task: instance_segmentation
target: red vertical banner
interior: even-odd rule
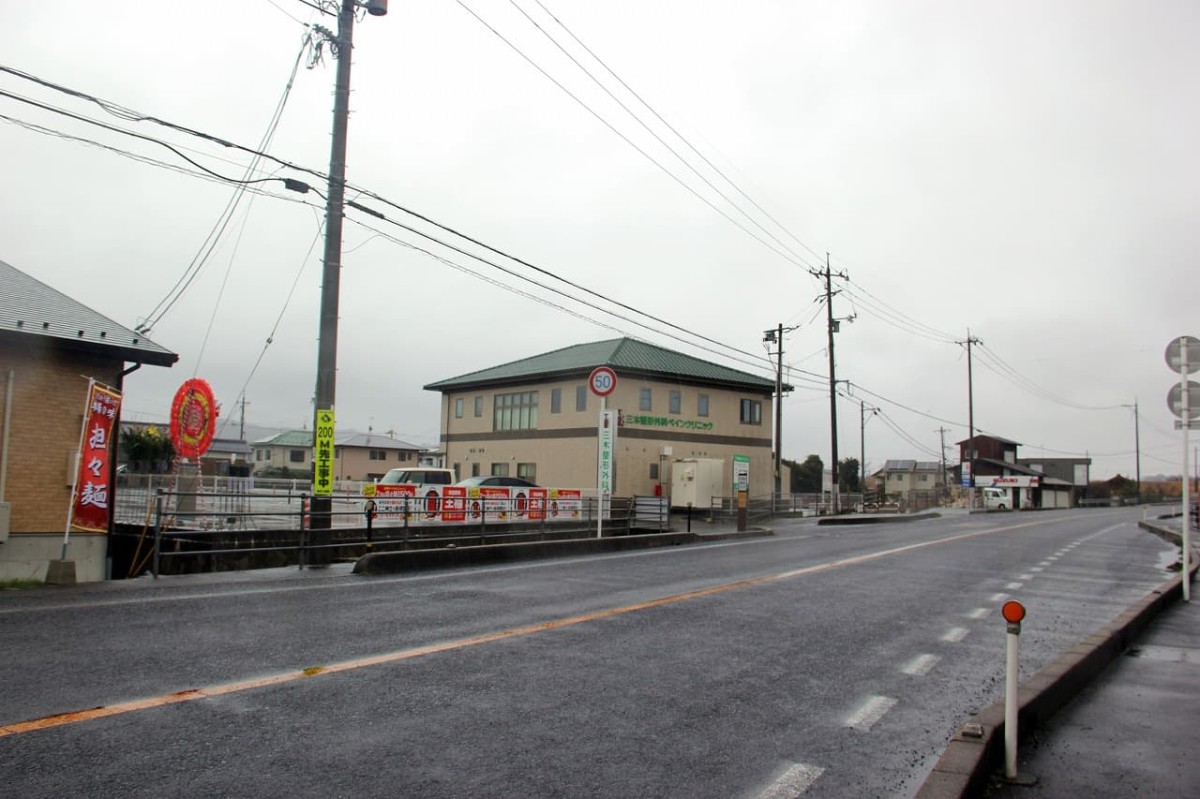
[[[121,405],[121,394],[115,390],[93,382],[90,387],[79,458],[79,467],[73,493],[71,525],[82,530],[107,533],[110,513],[109,491],[111,465],[111,443],[114,426]]]

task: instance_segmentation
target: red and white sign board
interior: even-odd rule
[[[976,476],[975,487],[1018,488],[1035,488],[1040,486],[1040,476],[983,476]]]
[[[596,368],[590,373],[588,383],[592,392],[598,396],[605,397],[612,393],[616,389],[617,379],[616,374],[611,368],[602,366]]]
[[[121,403],[121,393],[97,383],[90,382],[85,421],[79,454],[79,469],[75,478],[69,526],[92,532],[107,532],[110,506],[108,491],[111,467],[110,455],[112,434]]]

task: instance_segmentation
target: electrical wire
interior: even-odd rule
[[[726,194],[633,111],[569,51],[548,31],[540,24],[515,0],[509,0],[510,4],[515,8],[546,38],[631,117],[638,124],[697,177],[723,200],[743,215],[747,220],[803,264],[804,258],[793,250]],[[566,29],[559,20],[551,15],[560,26]],[[595,60],[599,61],[594,54],[584,46]],[[628,86],[618,78],[616,79],[628,90]],[[538,5],[549,14],[545,7],[539,1]],[[811,265],[805,263],[805,268],[811,271]],[[678,138],[678,133],[668,126]],[[578,38],[571,34],[577,43]],[[726,183],[731,182],[725,177]],[[613,74],[609,68],[609,73]]]
[[[1077,410],[1094,410],[1103,411],[1120,409],[1125,406],[1118,404],[1103,406],[1095,406],[1078,403],[1061,397],[1043,388],[1021,374],[991,349],[978,342],[980,362],[984,367],[1004,378],[1018,387],[1042,399]]]
[[[539,0],[533,0],[536,4],[609,74],[656,118],[694,153],[703,160],[706,165],[722,178],[769,220],[820,261],[821,255],[806,244],[743,190],[661,115],[637,92],[612,69],[553,13]]]
[[[175,284],[136,328],[138,332],[149,334],[157,323],[167,314],[182,297],[205,266],[217,247],[245,194],[243,184],[235,188],[225,207],[186,268]],[[256,150],[264,153],[268,150],[274,138],[293,87],[303,55],[312,40],[311,32],[306,31],[282,93]],[[255,173],[264,156],[254,155],[245,168],[244,175],[248,176]]]
[[[737,227],[776,254],[796,266],[809,272],[810,266],[802,260],[769,243],[693,188],[667,168],[604,118],[568,89],[472,9],[462,0],[456,0],[459,5],[502,41],[601,123],[687,191],[700,200]]]

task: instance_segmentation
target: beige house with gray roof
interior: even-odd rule
[[[0,526],[0,579],[45,579],[50,561],[60,559],[83,417],[89,377],[121,391],[125,376],[143,365],[172,366],[179,356],[0,260]],[[105,579],[109,535],[114,527],[110,513],[108,532],[72,532],[67,552],[79,582]],[[116,486],[112,469],[106,495],[113,499]],[[111,462],[116,464],[116,435],[109,441]]]
[[[661,482],[665,494],[671,487],[672,462],[682,458],[713,458],[725,462],[725,485],[731,484],[733,455],[750,457],[751,496],[770,495],[773,485],[772,438],[774,381],[629,338],[576,345],[428,384],[424,388],[441,393],[441,443],[447,463],[461,478],[479,475],[519,476],[550,488],[596,488],[600,399],[588,389],[588,376],[595,367],[607,366],[617,374],[617,387],[607,399],[607,409],[620,411],[624,421],[616,436],[614,495],[653,495]]]

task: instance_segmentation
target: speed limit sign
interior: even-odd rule
[[[610,367],[597,367],[591,373],[589,377],[589,386],[591,391],[598,396],[605,397],[612,393],[616,387],[617,380],[615,372]]]

